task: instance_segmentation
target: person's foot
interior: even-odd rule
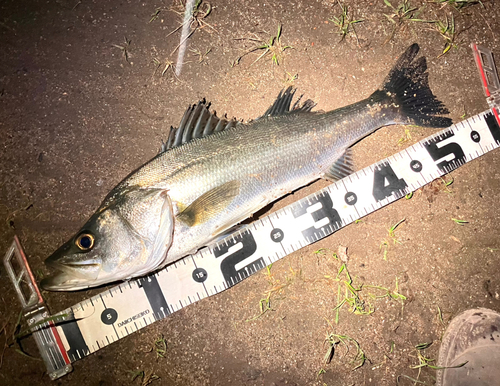
[[[478,308],[465,311],[454,318],[445,332],[441,346],[437,366],[447,368],[437,371],[436,386],[487,386],[500,385],[500,313],[484,308]],[[463,363],[467,363],[460,367]]]

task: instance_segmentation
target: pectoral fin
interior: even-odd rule
[[[240,192],[240,181],[234,180],[223,184],[210,190],[199,197],[177,216],[178,220],[189,226],[193,226],[201,224],[207,221],[226,209],[229,205]]]

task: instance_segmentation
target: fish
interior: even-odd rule
[[[296,90],[290,87],[281,91],[275,101],[262,116],[245,123],[217,115],[210,110],[210,104],[203,100],[187,109],[178,127],[172,129],[159,154],[127,176],[107,195],[98,209],[75,235],[46,259],[45,263],[53,272],[41,281],[43,289],[55,291],[73,291],[143,276],[193,253],[217,239],[270,203],[318,179],[337,181],[355,172],[351,146],[383,126],[398,124],[440,128],[452,125],[446,106],[432,93],[429,85],[426,58],[419,55],[419,44],[412,44],[399,58],[379,89],[359,102],[327,112],[313,111],[315,104],[310,98],[301,103],[302,97],[292,104]]]

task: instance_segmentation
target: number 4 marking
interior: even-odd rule
[[[373,196],[377,202],[389,197],[395,193],[402,193],[403,190],[408,187],[406,181],[402,178],[398,178],[394,171],[388,162],[375,166],[374,176],[373,191]]]

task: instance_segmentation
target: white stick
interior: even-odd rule
[[[194,4],[194,0],[187,0],[182,30],[179,48],[177,61],[176,68],[176,75],[179,76],[181,72],[182,66],[184,61],[184,57],[187,45],[187,38],[190,32],[190,28],[191,24],[190,22],[192,15]]]

